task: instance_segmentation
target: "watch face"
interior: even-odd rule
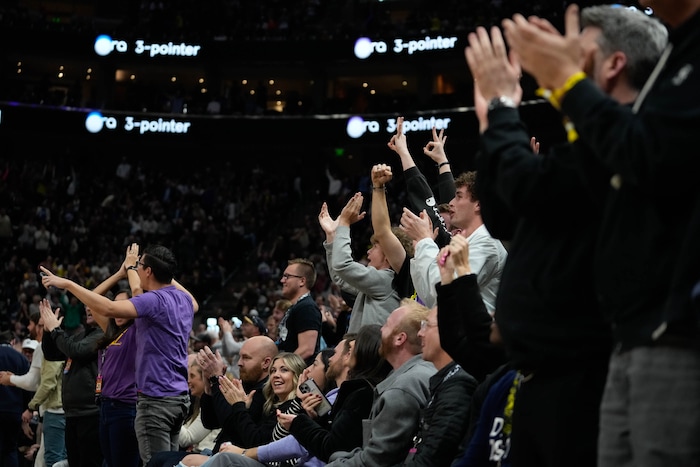
[[[491,110],[504,107],[515,108],[517,107],[513,99],[507,96],[500,96],[490,100],[488,104],[488,110]]]

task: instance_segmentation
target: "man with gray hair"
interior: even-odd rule
[[[577,138],[576,129],[566,120],[569,142],[553,146],[547,154],[538,155],[516,109],[523,94],[519,84],[521,69],[515,55],[508,56],[500,30],[479,28],[470,35],[465,55],[475,80],[475,102],[483,149],[477,157],[478,185],[482,216],[490,233],[511,244],[496,303],[496,321],[514,368],[518,371],[510,392],[515,404],[508,404],[502,418],[510,433],[510,446],[505,448],[505,456],[512,465],[567,466],[596,466],[600,410],[612,345],[612,335],[596,293],[593,271],[598,231],[603,223],[612,172],[594,158],[592,145]],[[579,45],[583,72],[598,88],[621,104],[632,105],[667,43],[667,33],[662,23],[635,10],[596,5],[582,10],[582,28],[566,36]],[[558,106],[560,97],[556,90],[542,93]],[[540,26],[554,32],[549,23]]]

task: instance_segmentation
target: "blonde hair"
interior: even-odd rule
[[[407,337],[407,343],[417,354],[422,352],[421,340],[418,336],[418,332],[420,331],[421,321],[426,320],[430,310],[425,306],[414,300],[407,298],[403,298],[400,303],[400,307],[408,308],[408,312],[403,317],[396,327],[394,332],[404,332]]]
[[[270,378],[265,382],[263,389],[263,393],[265,397],[265,402],[263,408],[263,413],[269,413],[280,404],[286,401],[296,398],[296,389],[298,385],[299,377],[307,366],[304,360],[297,354],[290,352],[280,352],[271,360],[270,367],[270,371],[277,360],[282,359],[284,363],[293,373],[293,389],[284,400],[279,400],[277,396],[274,392]]]

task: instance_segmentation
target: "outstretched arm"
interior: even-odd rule
[[[373,167],[371,171],[371,176],[373,188],[373,195],[371,207],[371,216],[372,226],[375,238],[381,247],[388,260],[389,264],[394,271],[399,272],[406,258],[406,251],[397,237],[392,231],[386,197],[385,185],[393,178],[391,167],[385,164],[378,164]]]
[[[130,300],[125,300],[113,301],[93,291],[89,290],[70,280],[54,275],[51,271],[40,265],[40,270],[45,274],[42,278],[42,283],[45,288],[52,286],[62,289],[66,289],[74,295],[86,306],[90,308],[93,313],[99,314],[107,317],[136,318],[137,314],[135,307]]]

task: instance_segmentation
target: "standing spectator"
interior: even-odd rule
[[[220,353],[226,362],[227,368],[227,372],[233,375],[236,379],[240,378],[238,366],[238,362],[240,357],[240,351],[245,340],[239,328],[234,331],[234,327],[232,321],[220,316],[217,321],[220,331],[220,338],[221,346]],[[237,322],[242,324],[240,320]]]
[[[279,338],[277,342],[279,350],[297,353],[309,364],[313,361],[313,356],[319,351],[322,325],[322,320],[320,312],[314,300],[311,296],[310,291],[316,281],[316,272],[313,262],[304,258],[296,258],[289,261],[280,281],[282,285],[282,296],[293,303],[287,310],[279,325]]]
[[[39,385],[33,397],[22,416],[24,422],[29,423],[33,417],[35,411],[38,411],[39,415],[42,420],[41,427],[42,434],[39,453],[43,453],[45,466],[50,466],[67,458],[65,437],[66,425],[65,414],[62,404],[62,383],[63,361],[50,361],[44,358],[42,345],[42,352],[41,377]],[[47,299],[39,302],[41,317],[45,308],[48,313],[53,313]],[[38,324],[43,330],[44,322],[42,317]],[[42,334],[42,343],[44,338]]]
[[[95,392],[99,400],[100,415],[99,426],[100,445],[107,467],[138,467],[140,459],[134,424],[136,415],[137,393],[135,370],[137,355],[136,333],[133,318],[110,318],[94,313],[93,317],[105,334],[98,342],[98,373]],[[93,291],[104,295],[122,280],[127,278],[130,288],[119,290],[114,296],[114,300],[126,300],[133,296],[143,293],[138,275],[128,273],[123,262],[118,271],[104,280]]]
[[[670,30],[669,42],[631,109],[608,96],[584,73],[584,46],[579,37],[579,8],[574,3],[567,8],[565,36],[535,16],[527,20],[519,15],[503,21],[506,39],[527,72],[532,74],[541,88],[551,90],[550,100],[571,121],[580,140],[591,147],[590,155],[578,163],[600,163],[610,176],[591,272],[603,311],[612,323],[615,344],[601,405],[597,463],[602,467],[626,465],[698,465],[700,461],[700,357],[697,304],[692,301],[692,291],[700,276],[698,270],[697,219],[700,195],[696,178],[700,165],[695,149],[700,118],[700,72],[700,1],[641,1],[642,7],[650,7]],[[637,54],[637,45],[645,41],[617,28],[616,32],[630,42],[630,50]]]
[[[18,450],[19,437],[22,432],[22,413],[23,409],[30,398],[30,393],[20,387],[5,385],[0,387],[0,465],[7,467],[19,467]],[[15,374],[24,374],[29,371],[30,365],[26,358],[11,346],[12,335],[11,331],[5,331],[0,334],[0,367]]]
[[[492,237],[483,223],[479,199],[475,187],[477,172],[471,171],[460,174],[455,180],[456,190],[454,198],[449,202],[451,229],[460,229],[458,234],[466,237],[471,247],[470,263],[478,278],[482,297],[489,313],[493,314],[502,271],[507,257],[507,253],[501,241]],[[427,212],[421,212],[419,217],[405,207],[401,219],[401,225],[415,242],[415,255],[411,262],[411,275],[419,299],[429,307],[436,305],[436,285],[440,280],[440,274],[435,259],[439,251],[438,245],[433,239],[433,226]]]
[[[332,218],[328,211],[328,205],[324,202],[318,217],[319,223],[327,236],[323,244],[326,251],[327,264],[333,280],[343,291],[354,297],[354,302],[347,332],[357,332],[361,326],[369,324],[383,325],[387,318],[400,302],[399,290],[394,287],[397,272],[393,269],[386,252],[376,236],[370,237],[371,246],[367,252],[367,265],[354,260],[352,254],[350,229],[351,225],[363,219],[366,214],[362,209],[363,197],[359,191],[349,200],[336,219]],[[393,240],[399,244],[394,246],[403,250],[405,257],[409,257],[411,252],[410,239],[394,230]],[[389,247],[387,238],[392,234],[381,231],[380,237],[385,245]],[[402,243],[396,233],[405,239]],[[399,255],[395,253],[394,258],[396,262]],[[399,269],[405,260],[400,260]]]
[[[524,376],[516,399],[510,458],[515,464],[520,459],[537,459],[541,465],[557,465],[574,454],[567,464],[590,465],[596,463],[600,404],[612,347],[610,327],[604,320],[590,273],[595,250],[595,243],[603,212],[592,199],[585,185],[608,187],[611,174],[595,163],[590,146],[580,140],[555,146],[547,155],[535,154],[514,108],[499,108],[495,103],[503,95],[517,98],[520,69],[484,47],[488,34],[477,41],[471,39],[467,59],[485,94],[475,96],[483,148],[477,159],[480,177],[479,187],[482,209],[488,227],[500,237],[503,225],[514,222],[513,234],[508,237],[512,245],[498,300],[498,324],[513,364]],[[620,102],[631,105],[666,45],[667,31],[661,23],[637,11],[600,6],[582,10],[583,25],[579,41],[587,53],[586,72],[601,89]],[[559,452],[544,446],[561,434],[558,426],[573,418],[579,420],[566,436],[574,434],[575,441]],[[553,409],[550,398],[564,389],[579,403]],[[583,179],[576,163],[586,159],[597,170]],[[500,33],[492,30],[491,42],[503,44]],[[643,36],[644,47],[640,48],[629,38]],[[619,66],[607,71],[605,65],[618,59]],[[584,221],[579,214],[583,209],[592,211]],[[488,110],[486,96],[493,107]]]
[[[193,316],[199,307],[194,297],[173,278],[177,264],[170,249],[157,245],[147,247],[139,258],[139,246],[133,243],[128,249],[124,265],[128,274],[138,274],[142,287],[146,292],[127,300],[114,301],[84,288],[72,281],[55,276],[47,268],[42,268],[44,285],[67,289],[95,313],[110,317],[135,318],[135,324],[138,359],[136,365],[136,376],[138,399],[135,425],[142,462],[146,464],[154,452],[178,449],[179,430],[190,406],[189,393],[187,383],[187,359],[189,335],[193,325]]]
[[[94,321],[90,308],[86,307],[86,322],[83,330],[70,336],[60,327],[63,317],[59,318],[60,309],[53,313],[49,302],[45,299],[45,306],[41,309],[46,335],[42,342],[45,360],[64,362],[62,388],[62,398],[65,415],[65,442],[69,465],[81,467],[101,467],[103,460],[99,439],[99,409],[95,400],[95,388],[97,377],[97,342],[103,338],[104,333]]]

